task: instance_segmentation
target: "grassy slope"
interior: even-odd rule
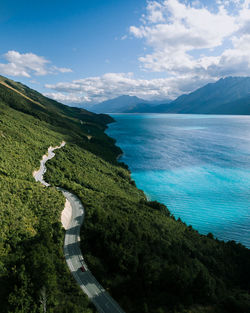
[[[121,151],[114,146],[114,142],[104,134],[105,123],[111,121],[108,117],[95,115],[83,110],[69,108],[50,100],[20,84],[10,81],[6,81],[13,87],[46,107],[43,108],[0,85],[0,143],[1,147],[0,174],[2,185],[0,190],[1,202],[1,226],[0,257],[1,281],[0,288],[4,305],[4,312],[12,311],[21,312],[38,312],[39,292],[44,284],[50,293],[49,302],[50,312],[83,312],[90,309],[84,297],[79,297],[78,290],[69,275],[62,257],[62,233],[58,221],[63,204],[62,196],[53,188],[46,190],[34,181],[31,175],[32,170],[39,165],[38,161],[50,144],[58,144],[63,138],[68,144],[56,154],[55,158],[48,162],[48,170],[45,178],[53,184],[71,190],[81,198],[86,208],[86,216],[82,231],[82,250],[90,267],[101,282],[128,312],[164,312],[168,311],[185,312],[246,312],[249,307],[249,250],[232,242],[226,244],[213,239],[212,236],[202,236],[180,221],[176,221],[162,205],[146,201],[144,194],[136,188],[127,170],[116,162],[116,157]],[[37,271],[42,273],[42,279],[38,279]],[[92,135],[89,141],[87,135]]]

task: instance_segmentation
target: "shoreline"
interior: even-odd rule
[[[119,160],[123,157],[124,153],[124,152],[120,153],[116,158],[117,161],[119,162]],[[111,138],[112,138],[112,137],[111,136]]]
[[[105,128],[105,133],[107,136],[115,141],[115,144],[114,145],[119,148],[122,152],[116,157],[116,161],[119,163],[123,163],[127,166],[128,172],[129,170],[131,180],[133,180],[135,184],[136,184],[136,183],[134,179],[132,177],[132,173],[127,163],[124,163],[124,162],[120,160],[124,155],[124,153],[122,149],[120,148],[122,147],[117,146],[116,143],[117,142],[116,139],[107,134],[106,131],[108,130],[109,126],[108,126],[109,124],[108,123],[106,130]],[[140,190],[144,193],[145,196],[147,201],[154,201],[149,197],[151,196],[147,194],[144,190],[137,187],[137,184],[136,187],[136,188]],[[117,122],[115,119],[114,122],[111,123],[117,123]],[[123,113],[126,114],[131,114],[129,113]]]
[[[228,235],[226,232],[221,238],[220,234],[216,233],[216,231],[212,229],[205,229],[205,232],[198,224],[198,227],[196,221],[191,221],[189,222],[185,220],[185,215],[186,214],[182,215],[176,213],[175,210],[171,210],[170,213],[177,218],[179,217],[182,221],[184,223],[193,227],[201,235],[207,236],[211,232],[214,236],[216,238],[220,241],[222,241],[226,243],[230,241],[234,241],[238,244],[242,245],[248,249],[250,249],[250,247],[248,243],[246,243],[244,238],[239,239],[237,236],[237,238],[233,237],[228,237]],[[130,177],[136,182],[133,178],[132,176],[133,174],[126,162],[120,160],[121,156],[125,154],[122,150],[122,153],[117,156],[117,160],[119,163],[123,163],[127,166],[130,173]],[[144,187],[140,188],[138,188],[137,183],[136,186],[138,189],[142,190],[148,202],[149,201],[155,201],[153,200],[152,200],[150,195],[149,195],[144,191]],[[162,200],[158,200],[154,197],[156,201],[163,204],[168,208],[169,204]],[[144,113],[123,113],[121,114],[128,115],[144,115]],[[117,138],[113,138],[111,134],[106,134],[111,138],[112,138],[116,143],[119,137],[119,135]],[[117,146],[121,151],[121,147],[117,145]],[[174,208],[177,206],[173,206],[173,202],[172,204],[172,208]],[[232,117],[232,115],[228,115],[227,117]],[[178,114],[181,115],[187,115],[185,114]],[[221,114],[220,117],[224,117]],[[157,113],[152,113],[155,114],[159,114]],[[114,121],[117,123],[117,120]],[[121,113],[117,113],[117,115],[119,114]],[[237,117],[239,117],[238,114]]]

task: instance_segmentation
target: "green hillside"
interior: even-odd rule
[[[56,145],[64,139],[74,141],[89,141],[84,135],[88,127],[90,135],[99,134],[104,137],[105,121],[96,123],[100,117],[82,110],[84,124],[81,124],[79,119],[72,118],[73,114],[77,114],[78,110],[70,109],[59,104],[60,112],[55,109],[57,104],[41,96],[38,100],[42,103],[43,107],[38,105],[0,84],[0,214],[0,294],[1,312],[40,312],[40,304],[41,291],[45,286],[48,297],[48,312],[94,312],[95,310],[76,285],[74,280],[67,269],[62,250],[64,235],[60,222],[60,215],[64,205],[64,197],[54,188],[46,189],[34,181],[32,173],[39,165],[39,161],[50,145]],[[21,85],[8,80],[8,84],[12,84],[21,88]],[[29,89],[25,87],[25,93],[29,93]],[[31,89],[29,96],[34,96]],[[66,116],[69,110],[71,114]],[[95,149],[98,149],[98,142]]]
[[[46,188],[35,182],[32,176],[33,170],[39,167],[39,160],[50,145],[58,145],[63,139],[67,142],[66,146],[56,152],[56,156],[48,162],[46,178],[52,185],[64,187],[79,196],[87,210],[81,232],[82,250],[88,265],[95,276],[127,312],[141,313],[152,312],[160,313],[167,312],[247,312],[250,307],[249,285],[250,277],[250,251],[241,245],[233,242],[226,243],[213,239],[213,235],[203,236],[180,221],[176,221],[167,208],[156,202],[148,202],[143,192],[137,189],[125,165],[117,163],[116,158],[121,151],[104,132],[108,123],[114,121],[106,115],[97,115],[81,109],[71,108],[49,99],[23,85],[0,77],[0,84],[0,237],[0,292],[1,312],[41,312],[41,293],[45,289],[48,299],[47,312],[94,312],[93,308],[77,286],[67,268],[62,249],[64,233],[60,224],[60,215],[64,205],[64,198],[54,187]]]

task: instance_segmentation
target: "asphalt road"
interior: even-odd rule
[[[79,246],[80,236],[80,227],[83,221],[84,217],[84,208],[80,200],[74,195],[68,191],[62,190],[63,193],[70,203],[72,207],[72,217],[71,224],[69,228],[66,232],[64,246],[64,252],[67,264],[70,270],[83,291],[84,291],[95,305],[99,312],[112,313],[125,313],[118,304],[105,290],[97,281],[88,268],[86,264],[83,259]],[[83,265],[87,272],[82,272],[79,268]]]
[[[33,178],[34,176],[35,180],[40,182],[45,186],[50,186],[46,181],[45,183],[43,176],[46,171],[46,167],[45,164],[48,160],[53,158],[55,155],[54,150],[59,149],[65,145],[66,143],[63,141],[60,146],[54,147],[49,147],[48,149],[48,153],[42,157],[42,159],[40,162],[40,167],[38,171],[34,171],[33,174]]]
[[[80,248],[80,228],[84,218],[84,208],[82,203],[79,198],[68,191],[61,188],[58,188],[68,200],[70,202],[72,209],[72,217],[71,222],[66,232],[64,244],[64,253],[68,267],[82,290],[84,291],[97,308],[98,312],[105,313],[125,313],[118,304],[105,290],[97,281],[88,268],[83,258]],[[66,142],[62,142],[61,146],[55,147],[49,147],[47,156],[44,156],[40,162],[40,169],[32,174],[36,181],[40,181],[45,187],[50,185],[44,181],[43,176],[46,171],[45,163],[50,159],[54,157],[55,153],[53,151],[64,146]],[[82,265],[87,270],[83,273],[80,268]]]

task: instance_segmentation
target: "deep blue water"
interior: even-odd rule
[[[219,239],[228,240],[234,240],[250,247],[250,117],[236,116],[154,114],[111,114],[117,122],[109,125],[108,134],[117,140],[117,144],[125,152],[120,160],[128,164],[138,188],[143,189],[149,198],[164,203],[174,215],[204,234],[211,232]]]

